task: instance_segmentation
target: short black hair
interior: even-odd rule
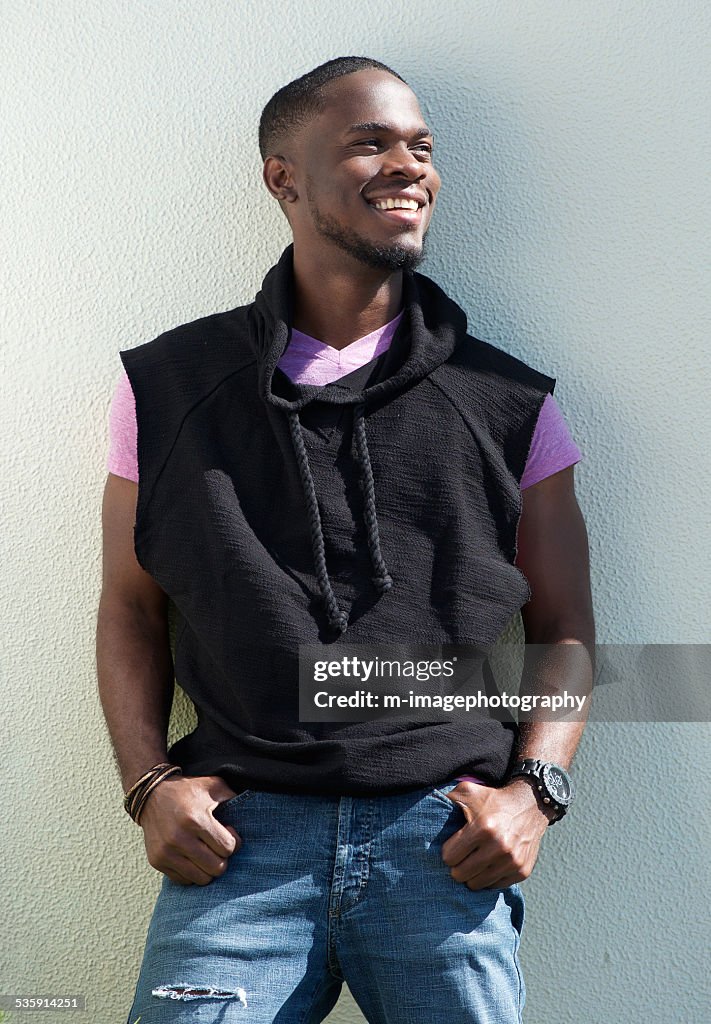
[[[338,78],[361,70],[374,68],[387,72],[407,85],[404,79],[392,69],[379,61],[365,57],[348,56],[335,58],[324,63],[279,89],[267,103],[262,112],[259,125],[259,146],[262,159],[274,153],[283,139],[296,131],[324,109],[326,98],[323,91],[324,86]]]

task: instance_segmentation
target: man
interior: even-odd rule
[[[520,609],[529,644],[590,646],[594,641],[586,531],[574,493],[572,464],[580,458],[552,402],[553,379],[467,333],[465,313],[433,282],[417,272],[440,186],[433,162],[433,138],[411,89],[393,70],[367,58],[337,58],[284,87],[266,105],[259,128],[265,183],[287,217],[294,238],[251,304],[180,327],[121,355],[134,408],[134,480],[120,476],[121,454],[114,453],[104,499],[104,579],[97,633],[99,691],[132,815],[143,829],[148,861],[164,875],[127,1024],[194,1020],[323,1021],[345,981],[369,1021],[406,1023],[519,1021],[525,993],[517,956],[524,909],[519,883],[531,874],[547,826],[565,813],[570,797],[567,774],[584,723],[538,721],[521,726],[494,719],[305,721],[298,715],[299,647],[311,644],[336,657],[342,644],[469,645],[485,674],[486,652]],[[167,627],[168,598],[176,608],[175,676],[197,706],[198,728],[166,750],[174,674]],[[542,672],[539,683],[552,688],[556,680]]]

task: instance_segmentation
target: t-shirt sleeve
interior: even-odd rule
[[[520,483],[520,488],[524,489],[557,472],[582,460],[582,454],[572,437],[558,404],[552,394],[548,393],[545,398],[538,418],[525,468]]]
[[[109,472],[138,483],[137,442],[137,430],[135,400],[129,379],[123,366],[122,372],[114,392],[109,413],[109,448],[106,466]]]

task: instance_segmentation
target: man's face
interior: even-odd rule
[[[408,86],[387,73],[372,69],[347,75],[326,86],[327,107],[304,128],[297,138],[294,176],[298,198],[290,207],[290,218],[296,246],[323,247],[325,241],[366,265],[392,271],[415,268],[424,258],[424,240],[441,181],[432,163],[433,138],[426,125],[415,96]]]

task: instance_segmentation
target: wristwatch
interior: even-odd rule
[[[539,796],[543,804],[556,812],[556,817],[548,823],[551,824],[563,817],[567,811],[574,797],[574,791],[572,781],[567,772],[558,764],[531,758],[525,758],[515,763],[509,777],[526,776],[532,778]]]

